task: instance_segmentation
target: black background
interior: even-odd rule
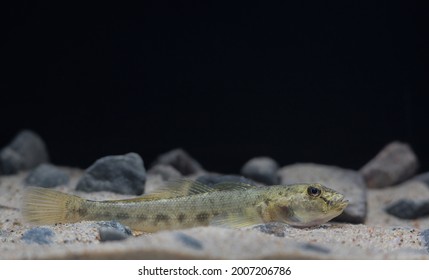
[[[422,171],[429,168],[428,108],[421,81],[423,76],[418,60],[424,55],[416,27],[416,8],[412,1],[287,1],[281,4],[242,2],[209,4],[204,1],[183,2],[145,1],[136,6],[112,5],[43,4],[21,1],[2,8],[0,111],[1,123],[0,146],[5,146],[20,129],[27,128],[38,132],[46,142],[53,162],[57,164],[86,167],[102,156],[135,152],[141,154],[147,166],[159,154],[177,147],[183,147],[207,169],[228,173],[237,173],[244,162],[254,156],[266,155],[274,158],[282,165],[298,162],[315,162],[357,169],[369,160],[389,141],[398,140],[409,142],[420,158]]]

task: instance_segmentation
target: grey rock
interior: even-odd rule
[[[200,250],[203,249],[203,244],[198,240],[193,237],[181,232],[177,233],[176,232],[175,236],[180,242],[186,246],[196,250]]]
[[[204,171],[201,165],[184,150],[179,148],[180,149],[175,149],[161,155],[156,160],[153,165],[163,164],[164,165],[171,165],[183,175],[187,176],[193,174]]]
[[[0,154],[0,174],[15,174],[23,170],[27,170],[35,167],[42,163],[49,162],[49,156],[45,144],[41,137],[35,133],[29,130],[23,130],[16,135],[9,145],[1,149]]]
[[[411,179],[410,180],[414,181],[418,181],[423,183],[427,185],[428,187],[429,185],[429,172],[424,172],[426,173],[422,173],[415,176]]]
[[[421,237],[424,245],[426,248],[427,252],[429,252],[429,229],[424,229],[426,230],[423,230],[420,234]]]
[[[99,234],[100,240],[101,242],[112,241],[117,241],[124,240],[128,238],[128,235],[125,234],[116,229],[110,228],[100,227],[99,230]]]
[[[325,254],[329,254],[331,252],[328,248],[313,244],[309,243],[306,243],[302,245],[301,248],[307,251],[313,251],[319,253]]]
[[[111,156],[107,156],[100,159],[87,169],[82,177],[79,181],[76,188],[77,190],[89,192],[100,191],[109,191],[122,194],[126,194],[139,195],[143,194],[146,180],[146,172],[143,161],[139,155],[135,153],[129,153],[125,155]]]
[[[417,170],[419,165],[417,157],[409,145],[401,142],[392,142],[382,149],[374,158],[361,168],[360,172],[364,177],[366,183],[369,188],[380,188],[397,184],[413,176]]]
[[[50,188],[58,186],[67,184],[69,180],[69,175],[64,171],[53,165],[44,163],[35,168],[33,171],[31,171],[25,179],[25,185],[30,186],[36,186]]]
[[[107,221],[97,222],[98,225],[100,225],[100,228],[109,228],[114,229],[126,235],[132,236],[132,232],[129,227],[125,226],[117,221],[113,220],[111,221]]]
[[[397,201],[386,207],[386,212],[392,215],[402,219],[415,219],[429,215],[429,201],[415,201],[402,199]]]
[[[200,176],[195,180],[208,186],[212,186],[218,184],[218,183],[229,182],[236,182],[254,185],[258,185],[256,182],[250,179],[241,176],[233,175],[221,175],[211,174],[208,174]]]
[[[261,224],[253,227],[252,229],[257,230],[261,232],[279,237],[285,237],[285,226],[284,224],[276,223],[268,223],[266,224]]]
[[[277,173],[279,166],[277,162],[273,159],[268,157],[257,157],[252,159],[245,163],[241,170],[241,174],[246,177],[265,184],[269,185],[273,185],[278,184],[279,180]]]
[[[296,164],[283,167],[277,171],[282,184],[309,183],[320,183],[343,194],[348,201],[349,199],[349,204],[342,214],[333,220],[337,221],[355,223],[363,223],[365,220],[367,212],[367,196],[366,187],[362,175],[355,171],[332,166],[307,163],[308,164]]]
[[[147,175],[159,175],[164,181],[175,180],[180,178],[182,174],[178,171],[172,166],[171,165],[157,164],[149,169],[147,173],[149,174]]]
[[[55,234],[51,229],[47,228],[42,228],[36,227],[38,228],[33,228],[26,231],[23,235],[21,239],[27,243],[28,244],[36,243],[37,244],[48,244],[52,243],[52,238],[53,238]]]
[[[118,241],[126,239],[130,236],[132,235],[132,234],[131,230],[127,227],[116,221],[108,221],[104,222],[100,222],[96,223],[101,226],[98,228],[100,240],[101,242],[112,241]]]

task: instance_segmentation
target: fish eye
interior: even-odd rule
[[[320,189],[316,187],[315,187],[312,186],[308,187],[307,191],[310,196],[316,197],[320,196],[321,192],[321,190]]]

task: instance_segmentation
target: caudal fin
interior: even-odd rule
[[[22,213],[24,218],[27,222],[40,225],[45,224],[76,222],[76,215],[73,215],[73,210],[78,209],[84,200],[80,197],[45,188],[31,187],[25,192],[23,202]]]

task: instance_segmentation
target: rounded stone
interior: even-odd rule
[[[143,194],[146,180],[146,172],[143,161],[139,155],[135,153],[129,153],[125,155],[107,156],[98,160],[86,170],[83,176],[78,183],[76,189],[82,191],[90,192],[99,191],[109,191],[122,194],[140,195]]]
[[[268,157],[257,157],[252,159],[245,163],[241,170],[241,174],[246,177],[265,184],[269,185],[273,185],[278,184],[279,180],[277,173],[279,166],[277,162],[273,159]]]
[[[31,169],[42,163],[48,162],[49,158],[45,143],[39,135],[32,131],[28,130],[23,130],[16,135],[9,145],[0,150],[0,174],[17,174],[19,171]]]
[[[58,186],[67,184],[69,180],[69,176],[66,172],[62,170],[57,167],[50,164],[42,164],[29,173],[25,180],[25,185],[30,186],[36,186],[50,188]]]
[[[366,183],[369,188],[379,188],[391,186],[402,182],[414,175],[418,168],[419,164],[417,156],[408,144],[394,141],[385,147],[370,161],[362,167],[360,171],[363,176]]]
[[[175,149],[165,153],[159,156],[153,164],[154,165],[162,164],[165,165],[170,165],[180,172],[183,175],[189,175],[204,171],[201,165],[184,150],[179,148],[180,149]]]
[[[38,228],[33,228],[26,231],[23,235],[21,239],[27,243],[28,244],[33,244],[31,243],[40,244],[48,244],[52,243],[52,239],[55,234],[51,229],[47,228],[42,228],[36,227]]]
[[[149,169],[148,171],[148,175],[157,175],[161,177],[163,181],[175,180],[180,178],[182,174],[173,167],[174,166],[162,164],[157,164]]]

